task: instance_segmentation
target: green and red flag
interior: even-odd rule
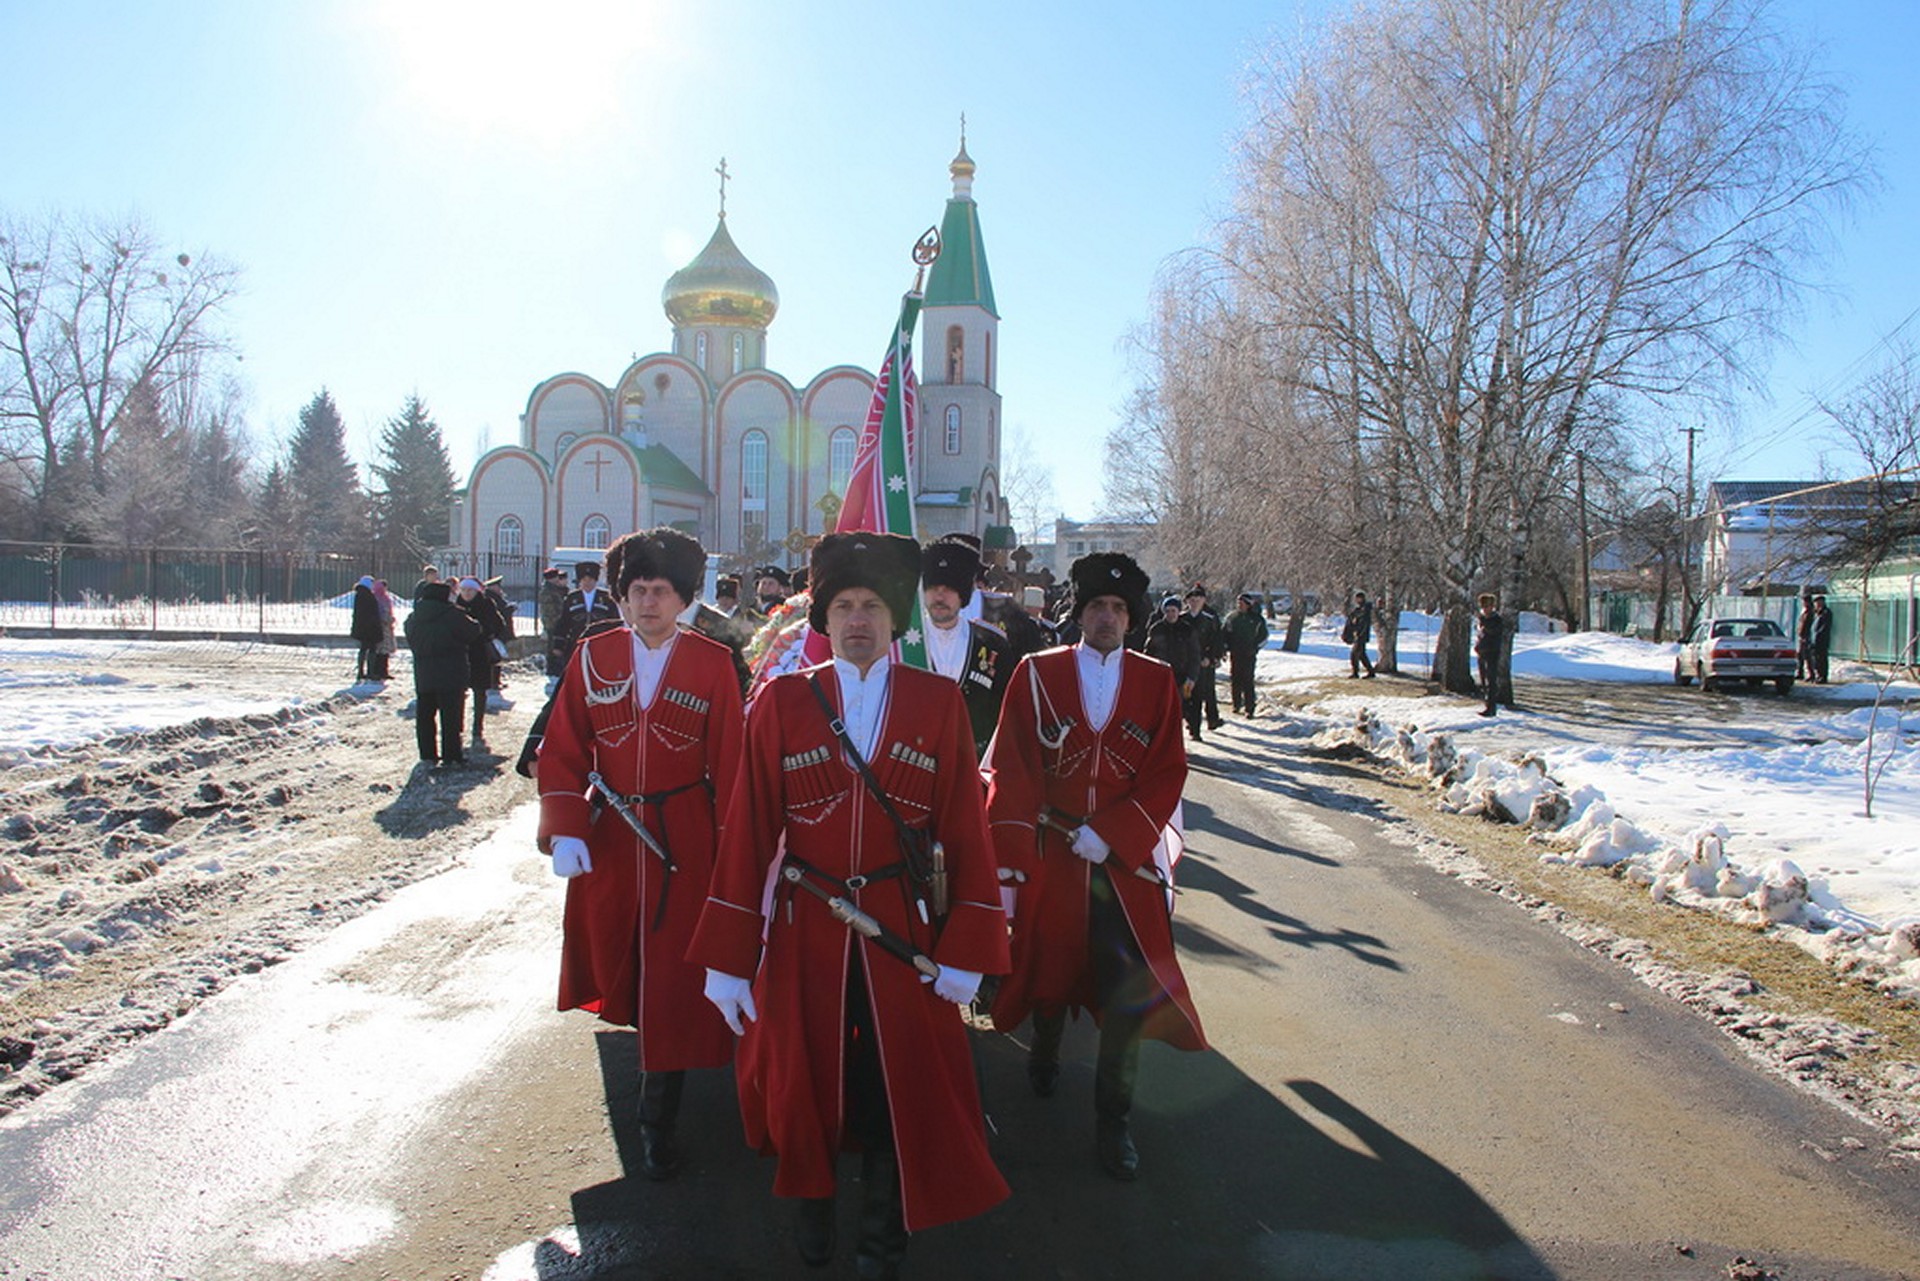
[[[915,536],[913,475],[911,463],[918,433],[917,395],[912,363],[912,338],[924,297],[918,290],[905,294],[886,356],[878,373],[844,501],[835,528],[836,532],[873,531]],[[928,667],[919,594],[915,592],[912,616],[895,653],[899,661],[922,668]]]

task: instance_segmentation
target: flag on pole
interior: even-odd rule
[[[924,298],[917,289],[905,295],[889,347],[878,374],[835,532],[875,531],[915,536],[912,459],[917,437],[917,397],[912,362],[913,333]],[[915,593],[906,629],[896,648],[896,658],[907,665],[928,668],[919,592]]]

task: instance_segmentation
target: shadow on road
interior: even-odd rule
[[[1339,947],[1370,965],[1398,971],[1404,968],[1388,954],[1390,946],[1377,936],[1346,929],[1328,932],[1274,908],[1260,897],[1255,889],[1224,871],[1190,848],[1179,864],[1178,878],[1182,891],[1210,894],[1228,905],[1265,924],[1270,937],[1277,942],[1302,948]],[[1220,939],[1214,933],[1194,924],[1190,916],[1175,915],[1173,929],[1179,953],[1229,960],[1245,955],[1251,968],[1262,968],[1271,963],[1257,955]],[[1316,857],[1315,861],[1335,865],[1332,861]]]
[[[996,1158],[1014,1191],[1010,1200],[978,1219],[918,1234],[907,1257],[904,1274],[929,1281],[974,1281],[978,1278],[1099,1278],[1155,1275],[1288,1278],[1293,1281],[1422,1276],[1551,1279],[1553,1271],[1469,1185],[1324,1082],[1292,1080],[1276,1094],[1217,1053],[1183,1054],[1153,1042],[1144,1047],[1133,1128],[1144,1159],[1141,1181],[1127,1186],[1105,1178],[1093,1160],[1092,1025],[1084,1018],[1069,1027],[1058,1094],[1038,1100],[1026,1086],[1023,1046],[1016,1038],[978,1031],[973,1037]],[[690,1166],[671,1183],[649,1183],[638,1173],[634,1036],[605,1032],[598,1038],[610,1117],[626,1178],[579,1190],[571,1200],[579,1244],[548,1239],[536,1249],[537,1275],[550,1281],[850,1275],[860,1196],[857,1157],[841,1160],[840,1253],[831,1269],[811,1272],[799,1263],[791,1229],[793,1207],[771,1197],[772,1163],[746,1151],[729,1072],[691,1073],[680,1126]]]

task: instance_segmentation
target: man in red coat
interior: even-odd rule
[[[909,1232],[979,1214],[1009,1195],[987,1149],[972,1059],[959,1009],[974,999],[982,974],[1006,971],[1008,947],[967,712],[953,681],[892,662],[889,649],[907,625],[919,578],[920,548],[899,534],[851,533],[828,535],[813,550],[809,623],[830,638],[833,661],[776,677],[757,693],[748,718],[741,780],[728,813],[713,886],[689,955],[708,968],[708,994],[743,1035],[735,1066],[748,1141],[778,1158],[774,1193],[801,1199],[800,1249],[807,1263],[821,1265],[833,1256],[836,1156],[842,1149],[863,1151],[865,1193],[857,1260],[860,1277],[894,1277]],[[821,895],[850,904],[882,926],[893,947],[850,928]]]
[[[988,808],[1002,878],[1017,885],[1012,934],[1012,969],[992,1007],[996,1028],[1010,1032],[1031,1014],[1035,1023],[1027,1070],[1035,1092],[1045,1098],[1055,1090],[1060,1042],[1068,1008],[1089,1009],[1101,1028],[1095,1082],[1096,1154],[1106,1173],[1125,1182],[1137,1177],[1139,1159],[1128,1126],[1141,1039],[1149,1036],[1187,1050],[1206,1049],[1205,1037],[1175,953],[1171,931],[1170,865],[1163,842],[1178,806],[1187,771],[1179,685],[1165,663],[1124,649],[1124,636],[1146,618],[1147,575],[1124,553],[1100,553],[1077,560],[1070,569],[1081,642],[1031,655],[1017,666],[1006,695],[991,754]]]
[[[537,775],[541,793],[540,847],[552,855],[554,873],[568,878],[558,1008],[586,1008],[609,1023],[637,1027],[640,1041],[642,1167],[650,1179],[670,1178],[682,1162],[674,1130],[686,1069],[726,1066],[735,1047],[730,1029],[703,995],[704,972],[684,956],[709,890],[719,816],[732,798],[744,717],[730,648],[677,626],[675,618],[695,598],[706,562],[699,542],[667,526],[619,539],[607,560],[618,568],[611,582],[629,626],[605,629],[583,639],[566,668],[539,746]],[[587,777],[597,772],[654,839],[658,850],[643,841]]]

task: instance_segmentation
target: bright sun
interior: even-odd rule
[[[355,7],[356,24],[373,36],[379,49],[394,61],[399,87],[420,109],[475,133],[510,134],[551,141],[587,132],[614,114],[630,80],[652,76],[663,52],[660,15],[652,0],[568,0],[540,5],[517,0],[376,0]]]

